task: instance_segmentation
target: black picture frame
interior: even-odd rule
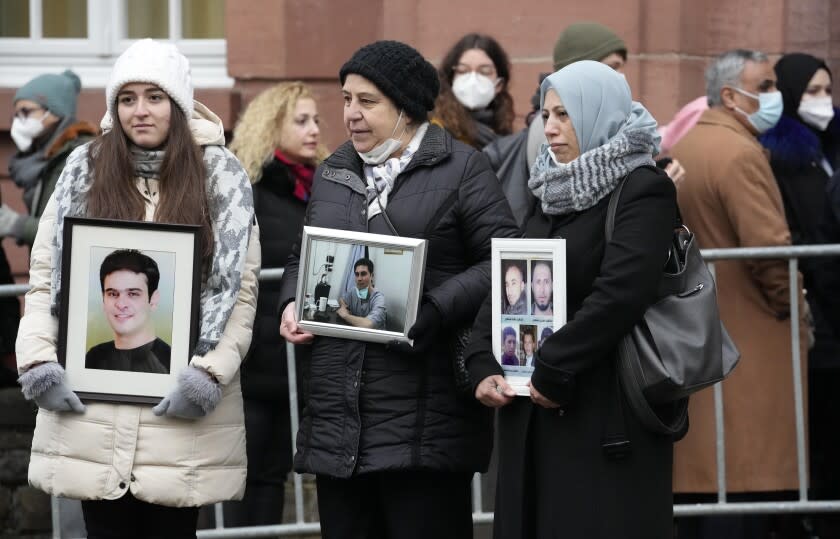
[[[65,368],[67,385],[82,399],[150,404],[156,403],[175,387],[178,373],[188,366],[198,338],[202,267],[200,244],[200,226],[94,218],[68,217],[64,219],[57,352],[59,363]],[[145,290],[148,306],[141,300],[139,310],[121,316],[106,314],[104,285],[100,281],[100,267],[94,267],[116,251],[134,249],[152,260],[161,278],[156,291]],[[153,328],[155,340],[131,350],[117,349],[117,342],[133,331],[133,326],[114,328],[121,323],[138,324]],[[109,325],[114,344],[96,339],[106,332],[104,325]],[[148,283],[149,276],[129,270],[116,270],[139,276]],[[96,297],[102,302],[101,313],[95,313]],[[108,367],[111,358],[120,368]],[[90,353],[95,347],[96,358],[91,358]]]

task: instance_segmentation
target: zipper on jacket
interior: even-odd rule
[[[149,182],[149,178],[143,178],[145,185],[145,193],[148,199],[151,203],[156,210],[158,204],[159,196],[155,197],[152,192]]]

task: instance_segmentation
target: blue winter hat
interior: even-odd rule
[[[24,99],[34,101],[58,117],[75,117],[78,96],[81,89],[81,82],[79,77],[69,69],[60,74],[46,74],[38,76],[28,82],[15,93],[13,103]]]

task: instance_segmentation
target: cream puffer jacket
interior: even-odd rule
[[[243,497],[246,475],[245,432],[239,373],[240,362],[249,348],[256,309],[260,260],[259,231],[255,224],[252,229],[239,296],[217,347],[203,357],[194,357],[190,364],[207,369],[223,387],[222,400],[213,412],[197,421],[154,416],[152,406],[87,402],[85,414],[59,413],[38,409],[29,470],[29,484],[54,495],[78,499],[118,499],[128,490],[141,501],[176,507],[198,506]],[[17,343],[18,368],[20,373],[45,360],[56,361],[58,322],[50,313],[50,287],[51,239],[55,232],[55,202],[52,198],[45,209],[31,253],[30,274],[31,289],[25,297],[25,312],[21,321]],[[196,101],[196,113],[191,121],[194,138],[201,144],[224,145],[220,119]],[[146,194],[146,182],[138,179],[138,186],[146,201],[146,219],[151,220],[157,200],[157,181],[150,181],[150,193]]]

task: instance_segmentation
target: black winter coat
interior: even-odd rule
[[[604,231],[609,195],[587,210],[563,216],[546,217],[539,208],[525,230],[528,237],[563,237],[566,241],[568,323],[549,337],[538,351],[532,382],[537,390],[561,406],[560,411],[541,408],[522,396],[499,410],[499,474],[495,509],[494,538],[504,539],[564,537],[595,539],[663,539],[672,537],[672,439],[646,431],[632,413],[616,381],[615,356],[619,339],[631,329],[655,298],[676,215],[676,198],[673,183],[662,171],[642,167],[633,171],[624,186],[617,209],[614,237],[607,246]],[[486,301],[477,317],[467,361],[474,382],[502,371],[492,354],[490,301]],[[626,434],[631,452],[619,460],[608,455],[602,445],[608,437]]]
[[[492,412],[467,395],[457,393],[449,344],[456,329],[471,326],[479,307],[490,289],[490,250],[492,237],[514,237],[519,233],[498,182],[482,153],[456,140],[438,126],[430,125],[416,154],[398,178],[388,199],[387,214],[401,236],[428,239],[422,303],[431,302],[443,317],[437,345],[422,357],[401,355],[378,344],[317,336],[312,345],[310,390],[297,439],[295,470],[342,478],[375,471],[422,469],[459,472],[485,471],[492,447]],[[305,225],[386,234],[392,234],[381,214],[368,221],[363,163],[349,141],[326,160],[317,170]],[[283,281],[281,306],[294,298],[299,252],[291,255]]]
[[[840,243],[840,231],[830,225],[839,209],[833,208],[829,188],[830,176],[820,163],[824,157],[835,170],[840,166],[840,122],[834,120],[825,132],[818,133],[795,118],[784,115],[775,127],[761,137],[761,142],[770,152],[770,163],[782,196],[793,245],[809,245],[825,243]],[[840,266],[837,258],[813,257],[800,259],[799,266],[803,276],[808,301],[814,321],[816,344],[809,354],[809,368],[840,368],[840,291],[830,284],[838,280],[835,274]]]
[[[272,440],[272,462],[280,462],[282,473],[287,473],[291,468],[292,452],[291,443],[286,342],[279,334],[279,322],[277,308],[281,293],[280,280],[268,281],[261,280],[251,346],[248,356],[241,369],[242,396],[247,400],[267,401],[275,411],[276,422],[248,428],[272,429],[274,434],[263,438]],[[280,268],[284,266],[299,235],[307,204],[293,195],[295,180],[286,165],[275,158],[264,166],[260,181],[253,185],[255,212],[261,231],[260,243],[263,268]],[[297,364],[307,363],[308,347],[299,345],[296,349]]]

